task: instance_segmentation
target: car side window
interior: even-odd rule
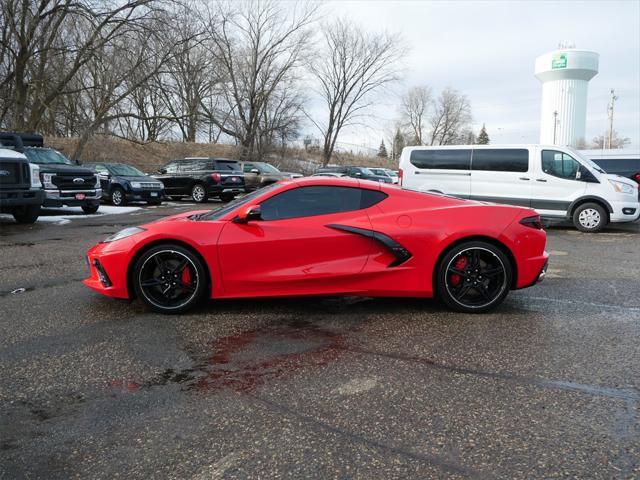
[[[568,154],[559,151],[551,150],[542,150],[542,171],[547,174],[564,179],[576,180],[576,176],[581,164]]]
[[[261,203],[261,215],[263,220],[280,220],[331,214],[361,209],[361,189],[350,187],[324,186],[307,186],[288,190],[268,199]]]
[[[243,172],[246,173],[251,173],[251,170],[254,169],[254,165],[253,164],[245,163],[243,168]]]
[[[180,162],[178,165],[178,171],[181,172],[191,172],[197,169],[195,163],[197,162],[189,161],[183,161],[185,162]]]
[[[172,162],[168,164],[163,168],[165,169],[167,173],[177,173],[178,170],[176,162]]]
[[[102,165],[95,165],[95,170],[98,174],[103,175],[108,175],[109,173],[107,169],[107,168]]]

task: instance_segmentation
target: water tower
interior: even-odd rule
[[[557,50],[539,56],[535,62],[535,75],[542,83],[542,100],[540,134],[540,143],[546,144],[567,145],[577,146],[578,142],[585,139],[588,81],[598,73],[599,54],[591,51],[576,49],[574,45],[567,43],[562,43]]]

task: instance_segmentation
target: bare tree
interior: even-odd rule
[[[468,132],[470,123],[472,119],[471,112],[471,106],[466,96],[461,94],[452,88],[446,88],[435,101],[433,111],[429,117],[429,121],[431,128],[430,141],[430,145],[443,145],[459,143],[465,132]]]
[[[591,148],[596,149],[602,149],[604,148],[619,149],[623,148],[632,141],[627,137],[620,137],[618,133],[614,130],[611,137],[611,144],[609,147],[609,133],[608,131],[594,138],[591,145]]]
[[[363,110],[370,105],[371,93],[398,79],[398,64],[404,53],[399,36],[382,33],[368,33],[348,20],[338,20],[323,27],[324,48],[312,65],[311,70],[319,85],[320,93],[328,111],[326,123],[312,120],[322,133],[324,138],[323,149],[323,163],[327,164],[333,154],[337,139],[342,129],[352,123]]]
[[[402,108],[402,117],[411,135],[408,140],[410,145],[423,145],[427,121],[426,117],[428,109],[432,102],[431,88],[427,86],[417,86],[410,88],[402,98],[401,106]]]
[[[218,114],[210,116],[211,121],[225,134],[235,139],[242,148],[242,158],[253,158],[257,156],[257,147],[261,123],[274,94],[283,83],[294,76],[296,71],[302,64],[312,36],[311,24],[317,10],[317,5],[305,3],[283,5],[273,1],[252,0],[244,3],[220,3],[210,13],[209,35],[211,39],[210,50],[222,71],[225,82],[219,86],[219,95],[224,101],[220,103]]]

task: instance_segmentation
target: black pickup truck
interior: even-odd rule
[[[212,197],[218,197],[224,202],[232,201],[236,194],[244,193],[245,187],[244,178],[240,164],[235,160],[216,158],[187,158],[172,161],[160,168],[158,174],[152,175],[155,179],[160,180],[164,185],[166,194],[173,199],[177,199],[190,195],[196,203],[203,203]]]
[[[0,132],[0,143],[4,146],[24,154],[30,163],[38,165],[40,170],[40,177],[45,193],[43,207],[80,206],[85,213],[89,214],[94,213],[98,210],[102,193],[97,175],[91,170],[77,165],[55,149],[43,146],[43,136],[36,134],[5,132]]]
[[[12,214],[17,223],[32,223],[36,221],[39,215],[44,196],[39,176],[39,167],[29,163],[26,157],[21,153],[0,147],[0,212]]]

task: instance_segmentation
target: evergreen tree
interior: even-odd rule
[[[397,160],[400,156],[404,147],[406,146],[406,141],[404,136],[400,129],[398,128],[394,137],[393,146],[393,158]]]
[[[478,135],[477,140],[477,144],[484,145],[486,145],[490,143],[490,139],[486,130],[485,124],[484,123]]]
[[[383,158],[387,158],[388,156],[387,150],[385,145],[384,140],[382,140],[379,148],[377,156]]]

